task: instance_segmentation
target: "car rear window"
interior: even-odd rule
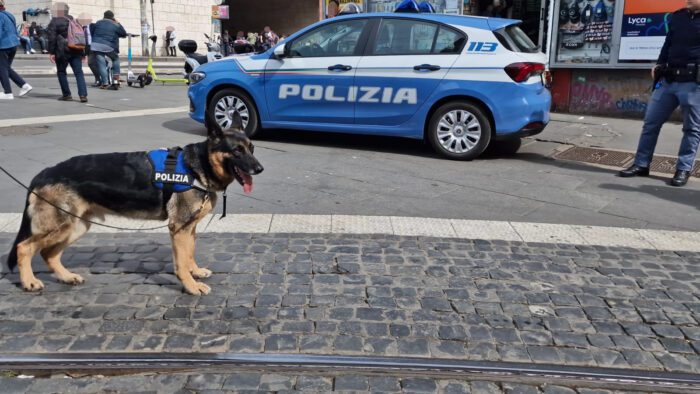
[[[535,44],[532,41],[523,31],[518,25],[512,25],[494,32],[500,43],[510,50],[515,52],[532,53],[538,52],[540,48]]]

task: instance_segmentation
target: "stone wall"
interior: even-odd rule
[[[173,26],[176,30],[177,39],[195,39],[202,48],[205,41],[203,33],[211,33],[211,0],[155,0],[153,7],[155,18],[155,31],[159,38],[158,52],[160,56],[162,47],[162,38],[166,26]],[[110,8],[128,32],[141,35],[140,18],[140,0],[72,0],[67,2],[70,8],[70,14],[74,16],[84,13],[92,14],[93,22],[101,19],[104,12]],[[48,7],[56,1],[36,0],[7,0],[6,8],[17,17],[18,21],[21,20],[21,11],[29,8],[43,8]],[[134,54],[141,54],[140,38],[133,43]],[[123,39],[121,43],[121,50],[126,54],[127,40]],[[148,2],[148,23],[151,24],[151,13],[150,2]],[[47,24],[49,20],[39,19],[38,23]],[[152,27],[149,34],[153,34]]]

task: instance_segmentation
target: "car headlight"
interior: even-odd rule
[[[195,84],[205,79],[206,75],[204,72],[191,72],[189,76],[189,80],[191,84]]]

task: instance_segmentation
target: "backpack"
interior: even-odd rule
[[[84,50],[87,44],[86,34],[85,33],[82,26],[74,19],[66,18],[68,21],[67,37],[66,39],[67,47],[72,50]]]

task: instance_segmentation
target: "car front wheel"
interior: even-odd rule
[[[215,121],[224,130],[229,130],[232,125],[234,113],[238,113],[241,119],[243,128],[247,136],[251,138],[258,134],[260,127],[257,113],[252,100],[247,94],[238,89],[228,88],[217,92],[211,99],[208,106],[209,118]]]
[[[443,105],[436,110],[428,123],[427,137],[432,146],[441,155],[452,160],[472,160],[479,156],[488,147],[491,137],[491,125],[488,118],[480,107],[468,102],[452,102]]]

